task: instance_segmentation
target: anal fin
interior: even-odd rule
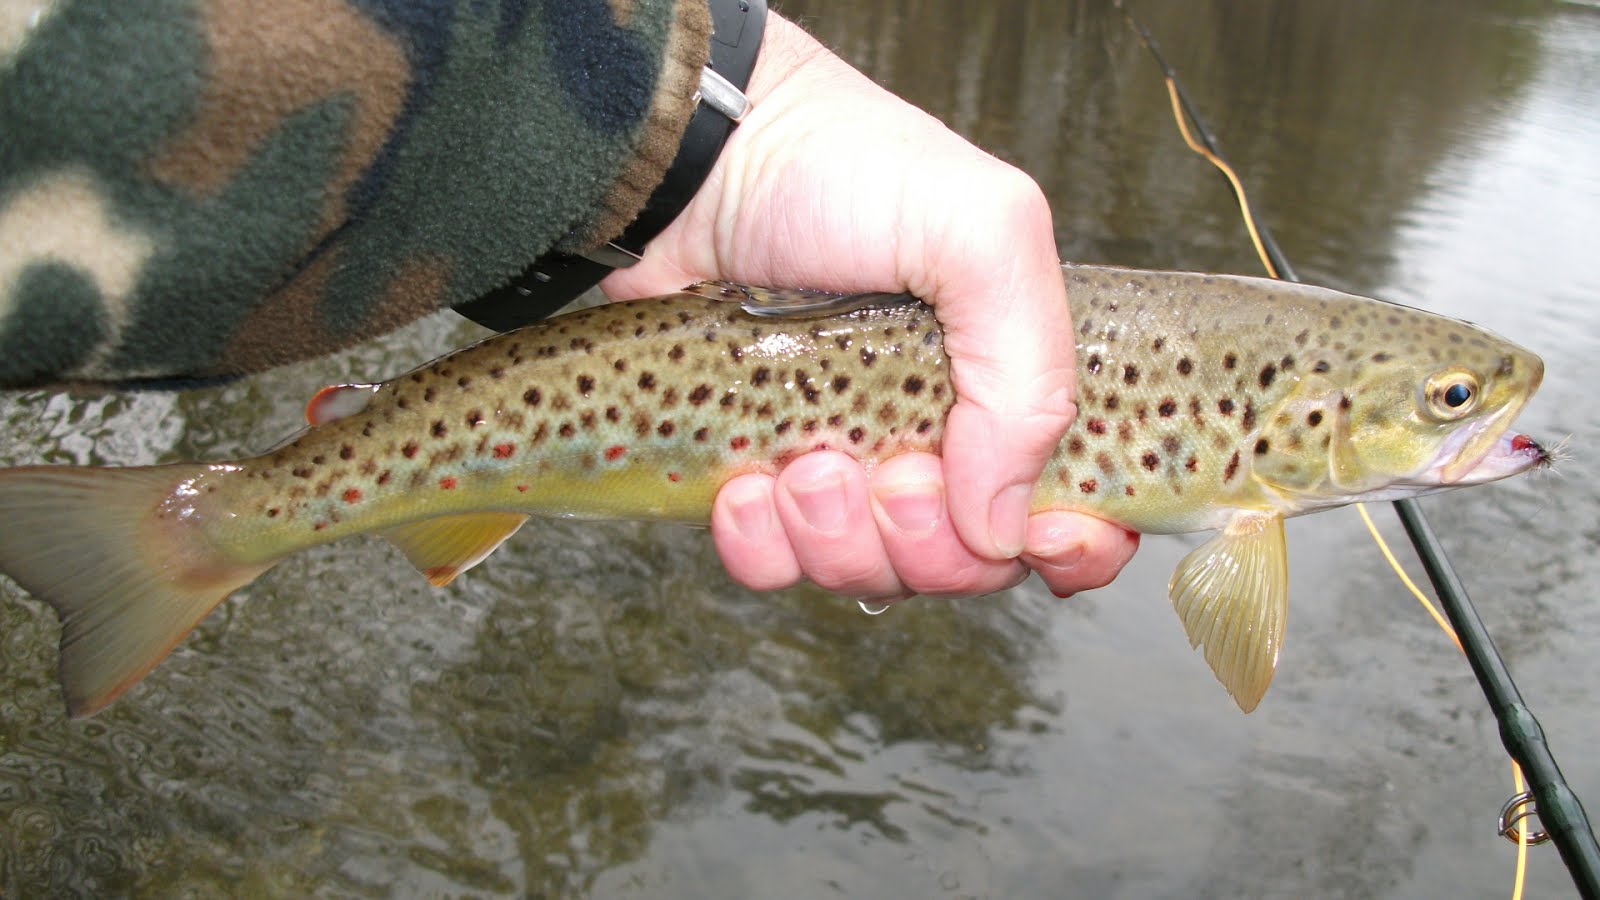
[[[1239,512],[1219,534],[1189,553],[1179,564],[1169,585],[1169,593],[1192,647],[1203,647],[1207,663],[1244,712],[1251,712],[1264,696],[1273,676],[1283,638],[1287,607],[1288,575],[1283,516],[1269,512]]]
[[[433,518],[384,530],[379,534],[396,545],[419,571],[435,586],[445,586],[460,574],[485,559],[528,520],[528,516],[517,513],[490,512],[462,514]]]

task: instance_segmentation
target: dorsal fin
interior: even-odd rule
[[[419,571],[435,586],[445,586],[458,576],[487,557],[527,521],[528,516],[516,513],[490,512],[444,516],[387,529],[378,533],[396,545]]]
[[[755,287],[720,281],[707,281],[688,286],[683,292],[718,301],[739,303],[746,312],[756,316],[786,318],[811,318],[838,314],[868,307],[894,306],[919,302],[914,296],[905,293],[875,292],[845,294],[801,289],[774,289]]]
[[[353,383],[327,386],[318,391],[307,404],[305,411],[306,421],[313,426],[319,426],[363,411],[381,385]]]

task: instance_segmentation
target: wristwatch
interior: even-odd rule
[[[456,312],[497,331],[510,330],[550,316],[616,269],[629,266],[641,259],[645,246],[680,214],[705,180],[734,126],[744,118],[751,106],[742,89],[747,86],[761,42],[766,14],[766,0],[710,0],[713,30],[709,61],[702,71],[694,109],[674,159],[637,218],[619,236],[585,255],[546,253],[504,287],[455,305]]]

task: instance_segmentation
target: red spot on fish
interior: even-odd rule
[[[1095,418],[1090,418],[1086,424],[1088,430],[1094,434],[1102,434],[1106,433],[1107,428],[1106,424],[1103,420]]]
[[[680,481],[681,477],[680,473],[674,472],[669,472],[668,475],[668,480],[675,483]]]
[[[494,446],[493,451],[494,458],[499,459],[509,458],[515,451],[515,445],[511,443],[503,443]]]
[[[520,492],[527,492],[530,486],[526,484],[519,484],[516,489]]]
[[[323,530],[327,526],[327,522],[323,521],[317,521],[313,527],[315,531]]]
[[[418,444],[413,441],[405,444],[401,449],[402,455],[409,459],[415,457],[418,452],[419,448]]]
[[[615,445],[606,449],[604,452],[605,459],[609,461],[613,461],[623,456],[626,451],[624,447],[620,445]]]
[[[361,490],[354,488],[350,488],[345,490],[342,496],[345,503],[353,503],[358,502],[362,496]]]
[[[440,488],[446,490],[453,490],[457,485],[457,479],[452,476],[446,476],[439,481]]]
[[[280,509],[276,507],[267,510],[267,517],[275,517],[279,515]]]
[[[749,439],[744,436],[736,436],[730,440],[730,447],[735,450],[742,450],[749,446]]]

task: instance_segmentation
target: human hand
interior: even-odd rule
[[[972,146],[926,114],[873,84],[791,23],[771,14],[748,93],[755,107],[731,138],[708,179],[683,213],[650,244],[642,262],[611,274],[601,285],[614,299],[650,296],[705,279],[839,291],[909,291],[931,305],[944,330],[957,399],[946,424],[940,457],[911,453],[885,461],[869,472],[846,454],[821,450],[798,458],[777,475],[743,475],[722,488],[714,506],[711,531],[732,577],[756,590],[786,587],[805,577],[841,595],[883,601],[916,594],[956,595],[988,593],[1020,582],[1032,567],[1059,596],[1103,585],[1115,576],[1137,547],[1137,535],[1093,517],[1059,512],[1027,514],[1032,487],[1075,413],[1074,341],[1048,204],[1033,179]]]

